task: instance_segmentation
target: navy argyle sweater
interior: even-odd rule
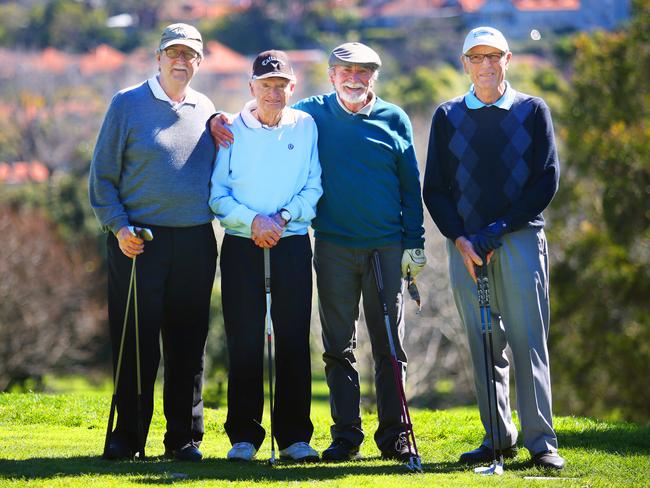
[[[544,227],[542,212],[550,203],[558,188],[560,170],[549,109],[542,99],[517,92],[513,105],[508,111],[491,105],[470,111],[461,96],[440,105],[433,116],[428,151],[423,192],[423,199],[434,221],[443,235],[453,240],[463,235],[468,236],[498,219],[504,219],[511,231],[526,227]]]

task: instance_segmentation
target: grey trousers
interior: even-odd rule
[[[331,413],[334,423],[331,427],[332,439],[344,438],[359,446],[365,437],[361,425],[359,376],[355,366],[356,329],[355,322],[359,315],[359,299],[363,295],[364,313],[371,342],[373,358],[375,363],[375,383],[379,424],[374,437],[379,449],[386,449],[404,429],[401,419],[401,406],[392,368],[390,351],[382,309],[379,300],[371,263],[372,249],[362,249],[343,247],[316,238],[314,256],[314,266],[316,271],[326,376],[330,394]],[[402,344],[404,325],[403,316],[397,316],[401,308],[401,245],[379,248],[386,297],[388,304],[392,334],[398,360],[404,377],[406,366],[406,357]]]
[[[517,442],[517,430],[512,420],[509,398],[509,362],[505,352],[506,345],[510,346],[514,362],[517,405],[525,446],[532,454],[557,449],[557,439],[552,423],[550,371],[547,344],[549,329],[549,271],[547,245],[544,230],[528,228],[504,235],[502,247],[496,250],[488,269],[493,327],[494,361],[496,371],[498,408],[497,418],[501,432],[500,447],[507,448]],[[476,287],[465,267],[460,254],[452,242],[447,240],[451,284],[456,305],[467,333],[473,363],[475,385],[482,424],[487,432],[482,443],[491,448],[490,428],[481,326]]]

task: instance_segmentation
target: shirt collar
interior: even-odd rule
[[[342,109],[349,114],[354,115],[362,115],[369,116],[373,108],[376,101],[376,96],[373,91],[368,91],[371,96],[371,100],[358,111],[354,112],[350,111],[343,103],[338,94],[335,91],[337,101]]]
[[[253,99],[245,104],[240,114],[241,117],[244,123],[247,127],[255,129],[264,128],[270,130],[276,129],[281,126],[294,124],[296,121],[296,114],[286,106],[283,109],[280,121],[277,126],[268,126],[263,124],[252,114],[252,110],[257,108],[257,101]]]
[[[501,109],[508,110],[512,107],[515,98],[516,92],[510,85],[508,81],[505,81],[506,87],[504,94],[496,101],[491,104],[485,104],[475,95],[474,88],[474,84],[471,85],[469,90],[466,94],[464,98],[466,105],[469,109],[479,109],[488,106],[494,106]]]
[[[173,108],[179,108],[183,105],[186,104],[195,106],[198,102],[197,92],[187,86],[185,98],[180,102],[173,101],[165,92],[161,86],[157,74],[147,80],[149,86],[155,98],[169,103]]]

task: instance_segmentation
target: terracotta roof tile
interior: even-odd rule
[[[41,52],[39,54],[34,61],[36,65],[35,67],[44,71],[56,73],[63,73],[70,65],[74,59],[71,55],[67,54],[52,47],[48,47]]]
[[[49,178],[49,171],[47,167],[40,162],[36,161],[27,162],[23,161],[17,161],[12,163],[0,162],[0,182],[5,183],[12,183],[43,182]]]
[[[519,10],[525,11],[554,10],[580,10],[581,4],[580,0],[513,0],[515,7]]]
[[[463,11],[470,13],[478,11],[482,7],[486,0],[459,0],[460,5]]]
[[[114,71],[122,66],[126,59],[126,55],[108,45],[102,44],[93,51],[82,55],[79,61],[80,72],[84,75],[91,75],[100,72],[110,72]]]
[[[205,57],[201,64],[201,71],[211,73],[219,73],[223,74],[234,73],[248,73],[252,67],[252,63],[248,58],[220,43],[214,40],[206,42],[205,49]]]

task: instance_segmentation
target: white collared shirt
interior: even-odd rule
[[[259,121],[252,113],[253,110],[257,109],[257,101],[254,98],[245,104],[240,114],[245,125],[250,128],[262,128],[272,130],[284,125],[296,124],[296,116],[294,110],[290,110],[285,106],[282,111],[282,115],[280,120],[276,126],[268,126]]]
[[[185,97],[182,101],[178,102],[173,101],[165,92],[159,82],[158,75],[155,75],[147,80],[149,86],[155,98],[169,103],[175,111],[177,110],[185,104],[195,106],[198,102],[198,97],[197,92],[188,86],[186,89]]]
[[[352,115],[362,115],[369,116],[373,108],[376,101],[376,96],[373,91],[368,91],[371,96],[371,100],[358,111],[354,112],[350,111],[343,103],[337,92],[336,97],[337,101],[343,110]]]

